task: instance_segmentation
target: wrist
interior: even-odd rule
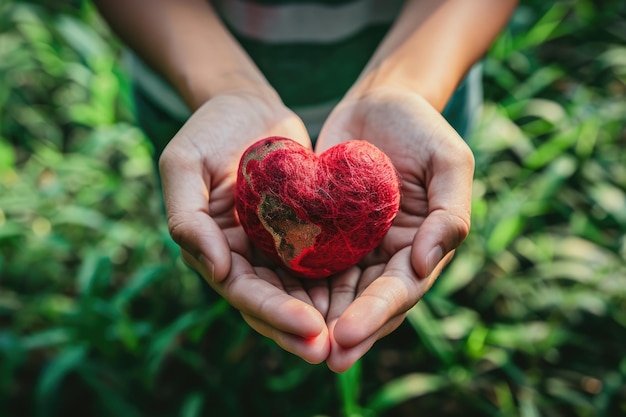
[[[365,73],[347,94],[352,97],[361,97],[375,91],[396,91],[416,94],[420,96],[439,112],[443,111],[449,99],[457,86],[458,80],[462,77],[445,77],[443,71],[439,72],[431,69],[417,69],[404,66],[381,63]]]
[[[221,74],[208,74],[204,71],[200,70],[198,74],[191,72],[181,75],[175,86],[190,109],[194,111],[211,99],[218,96],[233,94],[245,94],[257,96],[270,101],[280,101],[280,98],[274,89],[263,77],[253,73],[248,73],[244,71],[231,71]]]

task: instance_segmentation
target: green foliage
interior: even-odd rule
[[[398,330],[381,341],[349,372],[336,376],[323,365],[307,365],[251,331],[225,302],[216,298],[181,261],[177,249],[167,235],[152,162],[152,151],[133,121],[129,84],[119,60],[120,48],[88,2],[0,3],[0,176],[0,415],[13,417],[77,415],[100,416],[367,416],[618,416],[626,414],[626,16],[623,1],[536,1],[522,2],[514,19],[484,59],[486,100],[482,121],[470,141],[477,160],[471,233],[441,277]]]

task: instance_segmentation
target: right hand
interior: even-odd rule
[[[327,120],[316,144],[316,150],[320,153],[341,142],[356,138],[368,141],[386,153],[393,163],[400,177],[402,194],[400,209],[391,227],[377,248],[359,262],[360,272],[354,268],[333,278],[330,285],[330,308],[327,319],[332,349],[326,364],[336,372],[345,371],[372,347],[375,342],[400,326],[410,308],[414,306],[432,285],[457,248],[469,233],[474,157],[469,147],[438,111],[418,93],[394,86],[373,87],[369,84],[364,92],[356,89],[342,100]]]
[[[186,263],[200,273],[216,291],[241,313],[246,322],[259,333],[274,340],[279,346],[311,363],[319,363],[325,360],[330,352],[329,337],[324,316],[328,307],[328,288],[322,283],[309,284],[311,288],[305,288],[299,280],[262,265],[236,216],[234,192],[239,161],[244,151],[257,140],[270,136],[282,136],[290,138],[311,149],[309,136],[301,120],[291,111],[285,107],[273,91],[265,93],[244,91],[218,95],[209,100],[195,112],[170,142],[161,155],[159,166],[170,234],[181,249],[182,256]]]

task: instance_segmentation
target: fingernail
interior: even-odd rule
[[[441,246],[438,245],[432,249],[427,256],[426,262],[427,268],[427,275],[425,276],[430,276],[435,268],[439,263],[442,259],[444,255],[443,250]]]
[[[215,267],[213,263],[205,256],[202,254],[198,256],[198,260],[207,270],[210,276],[206,277],[210,282],[215,282]]]

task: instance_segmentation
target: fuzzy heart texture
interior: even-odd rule
[[[306,278],[324,278],[344,270],[354,265],[379,244],[389,229],[399,209],[400,199],[400,181],[396,170],[386,154],[370,143],[360,140],[352,140],[332,147],[319,156],[291,139],[280,137],[269,137],[256,142],[245,151],[240,161],[236,187],[236,209],[242,226],[252,242],[273,260],[299,276]]]

